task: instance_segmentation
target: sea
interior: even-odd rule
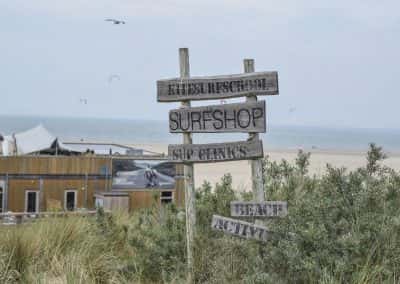
[[[170,144],[182,142],[182,135],[168,133],[168,121],[101,118],[78,118],[34,116],[18,116],[0,115],[0,134],[7,135],[24,131],[41,124],[62,141],[110,142],[123,144],[150,143]],[[369,143],[374,143],[386,150],[392,152],[400,152],[400,129],[381,129],[351,128],[308,126],[282,125],[268,125],[266,133],[260,134],[265,148],[287,150],[301,149],[308,150],[367,151]],[[248,134],[233,134],[219,133],[217,134],[193,134],[193,143],[213,143],[246,140]]]

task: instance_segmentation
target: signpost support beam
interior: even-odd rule
[[[8,195],[9,181],[9,177],[7,172],[6,175],[5,182],[5,186],[3,193],[3,212],[7,212],[8,210]]]
[[[186,225],[187,256],[188,273],[187,276],[187,283],[194,283],[193,266],[193,253],[194,235],[196,219],[195,202],[194,170],[193,163],[186,163],[184,166],[184,175],[185,197]],[[188,48],[179,48],[180,78],[183,80],[190,77],[190,73],[189,54]],[[192,138],[191,133],[183,133],[183,144],[192,144]],[[181,104],[183,108],[190,108],[191,104],[189,100],[187,101],[182,101]]]
[[[44,202],[44,198],[43,183],[43,179],[41,176],[39,179],[39,205],[38,212],[44,211],[44,206],[45,206]]]
[[[252,186],[253,194],[253,199],[256,201],[261,202],[265,200],[264,191],[263,177],[262,164],[262,159],[256,159],[251,161]],[[244,59],[244,73],[250,73],[255,72],[254,59]],[[246,102],[257,102],[257,95],[250,95],[246,97]],[[257,133],[249,133],[249,140],[259,140],[259,134]]]

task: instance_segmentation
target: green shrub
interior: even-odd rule
[[[173,205],[163,207],[161,211],[156,207],[149,210],[145,210],[134,215],[131,220],[131,225],[129,233],[129,242],[134,250],[134,254],[129,264],[129,268],[136,276],[138,280],[145,282],[151,281],[154,282],[169,282],[184,277],[186,267],[185,260],[185,225],[184,218],[179,218],[179,212]]]
[[[364,283],[388,281],[398,281],[394,278],[400,273],[399,265],[400,241],[400,229],[399,225],[400,208],[394,204],[400,204],[399,191],[399,175],[395,171],[386,169],[378,164],[385,156],[380,148],[372,144],[368,153],[366,167],[350,172],[343,168],[335,168],[328,165],[326,174],[319,178],[304,176],[305,171],[300,167],[292,167],[283,162],[279,164],[267,162],[267,167],[274,175],[266,185],[266,191],[272,193],[275,198],[286,198],[289,202],[289,217],[271,223],[271,229],[283,234],[293,233],[294,237],[288,239],[284,238],[275,240],[265,246],[265,265],[262,271],[275,274],[282,280],[304,283],[332,280],[345,283]]]

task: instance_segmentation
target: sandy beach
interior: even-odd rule
[[[250,170],[250,166],[249,161],[236,161],[232,162],[227,162],[200,164],[195,164],[195,181],[196,187],[199,186],[206,180],[213,184],[219,181],[222,176],[226,173],[232,173],[234,189],[241,190],[247,190],[251,189]],[[326,164],[330,164],[336,167],[345,167],[348,169],[353,170],[366,164],[366,152],[324,150],[311,150],[311,158],[310,162],[309,173],[319,175],[323,174],[326,169]],[[279,162],[283,159],[293,163],[297,155],[297,150],[271,149],[264,149],[264,152],[271,160]],[[160,153],[167,153],[168,145],[160,144],[134,144],[131,146]],[[383,164],[400,171],[400,153],[389,153],[386,153],[388,157]]]

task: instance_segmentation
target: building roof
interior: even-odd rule
[[[79,152],[84,152],[88,150],[88,149],[94,151],[95,154],[102,155],[120,155],[135,156],[139,156],[143,155],[144,151],[143,149],[139,149],[120,144],[112,143],[85,142],[66,142],[63,144],[69,147],[69,148]]]
[[[17,155],[31,154],[34,153],[47,152],[51,150],[59,151],[76,152],[76,151],[63,144],[42,125],[39,125],[35,127],[26,131],[11,135],[12,136],[5,136],[5,140],[16,144]]]

